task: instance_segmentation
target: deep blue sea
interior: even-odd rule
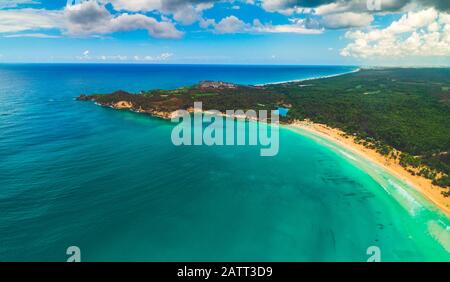
[[[274,157],[260,157],[258,146],[174,146],[170,140],[173,123],[141,114],[96,106],[92,103],[74,101],[79,94],[106,93],[120,89],[135,92],[156,88],[168,89],[193,84],[201,80],[218,80],[246,84],[258,84],[333,75],[353,71],[356,67],[328,66],[259,66],[173,65],[5,64],[0,66],[0,261],[66,261],[66,248],[73,245],[80,248],[82,261],[362,261],[368,258],[367,250],[371,245],[380,249],[382,261],[449,260],[449,220],[401,182],[377,168],[343,150],[307,134],[286,128],[280,129],[280,153]]]

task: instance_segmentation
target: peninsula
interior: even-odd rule
[[[280,122],[287,125],[304,129],[334,141],[377,163],[408,182],[448,215],[450,214],[450,69],[438,68],[379,68],[367,69],[339,76],[258,86],[240,85],[225,82],[203,81],[196,85],[170,90],[153,89],[136,94],[120,91],[109,94],[80,95],[77,99],[83,101],[94,101],[99,105],[145,113],[166,119],[170,118],[172,112],[181,109],[190,110],[195,101],[202,101],[204,111],[212,109],[224,112],[231,109],[275,110],[279,108],[288,109],[287,114],[280,117]]]

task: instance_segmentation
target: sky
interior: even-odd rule
[[[450,66],[450,0],[83,0],[0,0],[0,62],[140,63],[201,64],[263,64],[392,66]]]

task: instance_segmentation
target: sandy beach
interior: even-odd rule
[[[432,184],[432,181],[424,177],[411,174],[395,160],[384,156],[372,149],[367,148],[361,144],[356,143],[352,136],[345,135],[345,133],[339,129],[331,128],[323,124],[319,124],[308,121],[295,121],[288,126],[294,128],[305,130],[314,135],[325,138],[333,142],[370,161],[374,162],[411,186],[432,202],[450,218],[450,197],[445,197],[441,194],[442,188]]]

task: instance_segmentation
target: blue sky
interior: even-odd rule
[[[331,64],[354,65],[450,65],[450,5],[447,0],[243,0],[86,0],[0,0],[0,62],[97,62],[114,63],[125,62],[141,63],[242,64]]]

